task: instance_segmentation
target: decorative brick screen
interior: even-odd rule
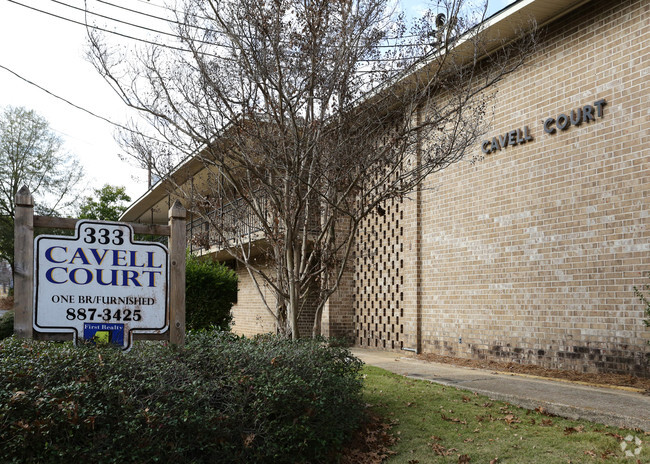
[[[359,232],[356,247],[355,281],[356,285],[355,314],[355,326],[356,342],[357,346],[387,349],[402,349],[403,343],[404,292],[403,231],[401,224],[403,219],[402,200],[393,200],[379,208],[376,213],[369,216],[362,222]]]

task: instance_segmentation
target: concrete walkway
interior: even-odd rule
[[[421,361],[406,353],[385,352],[354,348],[351,352],[367,364],[375,366],[415,379],[428,380],[433,382],[479,393],[496,400],[500,400],[529,409],[541,407],[556,415],[573,419],[584,419],[609,425],[640,429],[650,432],[650,396],[644,395],[638,390],[622,387],[605,387],[567,381],[552,380],[517,374],[497,373],[492,371]]]

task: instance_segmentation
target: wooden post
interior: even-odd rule
[[[33,198],[28,188],[23,185],[16,195],[16,203],[14,224],[14,333],[21,338],[33,338],[33,292],[34,258],[34,232],[33,228],[34,208]]]
[[[170,253],[170,302],[170,331],[169,335],[170,339],[170,343],[180,346],[184,346],[185,334],[185,275],[186,253],[186,210],[182,205],[177,199],[168,212],[170,231],[169,247]]]

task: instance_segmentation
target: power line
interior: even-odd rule
[[[176,13],[180,12],[170,7],[165,6],[156,4],[149,1],[141,0],[135,0],[141,3],[153,7],[154,7],[168,11],[172,11]],[[416,38],[420,36],[414,35],[407,35],[409,36],[397,37],[387,37],[383,39],[387,40],[391,40],[405,38]],[[200,19],[209,20],[213,20],[212,18],[190,13],[189,15]],[[109,3],[103,0],[96,0],[102,3]]]
[[[145,4],[149,6],[154,7],[168,11],[173,11],[177,13],[178,13],[178,11],[166,6],[156,4],[148,1],[140,0],[135,0],[141,3]],[[194,14],[189,15],[200,19],[211,20],[211,18],[206,17]],[[97,0],[103,3],[108,3],[101,0]]]
[[[108,29],[78,21],[27,5],[21,3],[15,0],[6,0],[12,3],[47,15],[89,28],[97,30],[122,37],[156,46],[187,53],[195,53],[201,55],[225,60],[235,62],[235,59],[197,50],[195,51],[181,47],[174,46],[132,36]],[[359,61],[366,62],[378,62],[403,61],[405,58],[360,58]],[[217,44],[211,45],[234,50],[238,50],[234,47]],[[62,3],[56,0],[51,0],[57,3]],[[414,57],[406,59],[418,59]],[[207,44],[210,42],[203,42]],[[165,33],[160,31],[158,32]]]
[[[168,32],[162,31],[137,24],[118,19],[113,17],[94,12],[87,9],[74,6],[58,0],[49,0],[57,4],[80,11],[112,21],[148,31],[177,38],[177,35]],[[218,46],[222,46],[221,45],[210,42],[205,41],[198,39],[193,39],[197,42]]]
[[[156,46],[187,53],[195,53],[201,55],[225,60],[235,62],[235,59],[197,50],[195,51],[184,48],[152,41],[132,36],[122,33],[71,19],[67,17],[59,15],[27,5],[21,3],[14,0],[7,0],[10,2],[23,7],[82,26],[122,37]],[[416,57],[408,57],[406,58],[359,58],[360,62],[392,62],[408,60],[420,60]],[[218,44],[211,44],[223,48],[229,48],[235,50],[237,48]],[[67,5],[57,0],[51,0],[53,1],[76,9],[80,8]],[[124,22],[102,15],[101,16],[119,22]],[[162,34],[173,35],[161,31],[156,31]],[[144,29],[155,31],[154,29],[142,27]],[[209,45],[209,42],[201,41]],[[124,23],[128,25],[133,23]],[[394,45],[399,47],[399,44]],[[136,25],[134,27],[141,27]]]
[[[101,3],[120,9],[131,12],[151,18],[166,22],[177,24],[183,26],[190,27],[210,32],[215,32],[210,29],[199,26],[195,26],[172,19],[162,17],[143,12],[113,3],[103,0],[95,0]],[[204,19],[209,20],[209,18],[200,18]],[[157,5],[151,5],[154,6],[159,6]]]
[[[67,104],[92,116],[96,118],[104,121],[114,126],[130,132],[135,133],[143,137],[160,142],[158,139],[138,132],[132,129],[118,123],[116,123],[105,117],[97,114],[68,100],[65,98],[55,94],[47,89],[24,77],[12,70],[0,64],[0,68],[5,70],[21,80],[45,92],[51,96],[62,101]]]
[[[192,50],[147,40],[145,39],[135,37],[125,34],[96,26],[81,22],[49,12],[27,5],[21,3],[14,0],[6,0],[12,3],[44,14],[76,24],[89,28],[116,35],[121,37],[146,43],[156,46],[189,53],[194,53]],[[219,58],[225,58],[218,55],[199,51],[196,51],[197,54]]]
[[[196,29],[202,30],[213,33],[218,33],[212,29],[206,28],[201,26],[193,25],[183,22],[146,13],[120,5],[104,0],[96,0],[97,2],[108,5],[113,7],[158,20]],[[395,44],[391,45],[377,45],[378,48],[412,47],[421,46],[418,44]],[[415,38],[420,36],[410,35],[412,36],[404,36],[399,38],[395,37],[385,37],[380,40],[397,40],[403,38]],[[214,19],[192,14],[188,15],[213,22]],[[151,6],[167,9],[167,11],[176,11],[159,5],[151,4]],[[51,0],[55,2],[60,3],[56,0]],[[243,38],[241,36],[235,35],[240,38]],[[225,33],[221,33],[222,35],[226,35]]]

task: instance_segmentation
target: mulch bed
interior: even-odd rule
[[[455,365],[459,366],[491,370],[503,373],[507,373],[532,375],[549,378],[583,382],[601,385],[631,387],[643,390],[650,395],[650,378],[635,377],[630,375],[599,373],[584,373],[567,370],[551,369],[535,365],[526,365],[517,363],[486,360],[478,360],[459,358],[434,354],[422,354],[417,356],[417,358],[425,361],[442,363]]]
[[[390,433],[391,425],[381,418],[373,414],[368,411],[366,420],[362,427],[355,433],[351,440],[345,448],[339,462],[341,464],[380,464],[389,456],[396,453],[389,449],[396,442],[396,438]]]
[[[0,298],[0,310],[8,310],[13,309],[13,297],[4,297]]]

